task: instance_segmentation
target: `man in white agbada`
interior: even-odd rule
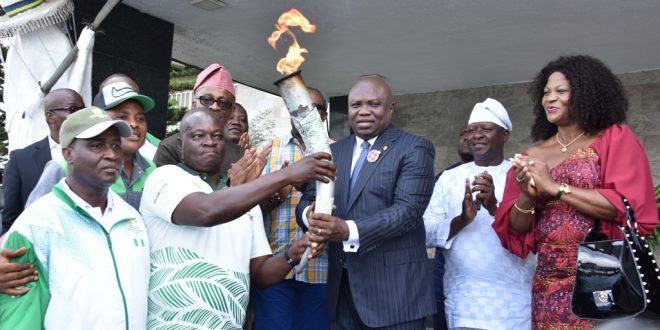
[[[503,156],[503,148],[512,129],[512,124],[505,109],[498,101],[488,98],[484,102],[475,104],[468,122],[469,144],[475,160],[445,172],[436,183],[430,203],[424,215],[427,247],[441,247],[446,261],[444,280],[446,317],[449,329],[531,329],[531,282],[535,265],[534,255],[523,260],[505,250],[492,227],[496,208],[503,195],[506,174],[511,165]]]

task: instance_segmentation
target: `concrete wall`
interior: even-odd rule
[[[501,85],[466,89],[414,94],[396,95],[397,107],[392,121],[401,128],[409,132],[426,137],[434,143],[436,150],[435,169],[439,170],[458,160],[456,149],[459,130],[467,121],[474,104],[490,97],[499,100],[507,109],[514,125],[509,143],[505,146],[505,157],[510,157],[515,153],[523,150],[531,144],[530,130],[533,120],[531,100],[527,93],[528,83]],[[620,77],[629,96],[630,107],[627,123],[645,146],[650,162],[655,184],[660,184],[660,70],[621,74]]]

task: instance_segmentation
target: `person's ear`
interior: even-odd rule
[[[510,132],[508,130],[504,129],[502,129],[503,131],[502,135],[502,139],[503,143],[509,142],[508,141],[510,135]]]
[[[68,165],[74,164],[73,163],[73,156],[72,149],[68,147],[64,147],[63,149],[62,147],[62,154]]]
[[[390,112],[394,112],[394,111],[396,107],[396,101],[392,97],[389,107]]]
[[[53,119],[54,113],[51,111],[45,111],[45,118],[47,123],[49,123],[49,124],[54,122],[54,117]]]

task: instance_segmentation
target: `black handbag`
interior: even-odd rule
[[[578,251],[576,273],[571,308],[573,313],[579,318],[595,320],[607,320],[638,316],[643,313],[647,316],[656,317],[660,314],[660,273],[655,260],[647,245],[639,235],[633,211],[625,198],[623,200],[627,222],[625,227],[621,228],[624,234],[624,239],[607,240],[601,232],[601,225],[599,220],[594,220],[594,225],[581,244]]]

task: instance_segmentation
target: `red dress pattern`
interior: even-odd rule
[[[533,283],[532,310],[532,316],[533,328],[541,330],[568,329],[591,329],[596,323],[580,319],[573,315],[570,308],[575,272],[577,249],[592,225],[592,219],[582,214],[566,203],[554,200],[552,196],[545,195],[540,196],[545,203],[537,207],[537,223],[534,233],[537,244],[538,264]],[[597,189],[601,187],[601,166],[599,156],[591,147],[578,150],[557,166],[550,170],[550,175],[554,181],[585,189]]]
[[[532,229],[524,233],[517,232],[510,227],[510,215],[515,203],[521,192],[515,178],[515,173],[512,168],[508,173],[503,198],[496,211],[493,227],[505,248],[524,259],[530,252],[539,254],[537,273],[533,285],[533,325],[535,329],[589,329],[595,324],[577,319],[570,311],[570,301],[573,284],[574,268],[578,245],[591,225],[591,220],[575,211],[563,202],[556,202],[546,195],[543,203],[537,201],[537,213],[533,216]],[[580,150],[550,171],[556,181],[583,188],[594,188],[618,210],[614,221],[601,221],[602,231],[609,239],[621,238],[621,232],[616,226],[624,224],[625,218],[621,197],[625,195],[635,212],[640,235],[648,235],[658,224],[658,212],[655,201],[655,194],[648,159],[641,143],[626,125],[612,125],[603,131],[589,147]]]

